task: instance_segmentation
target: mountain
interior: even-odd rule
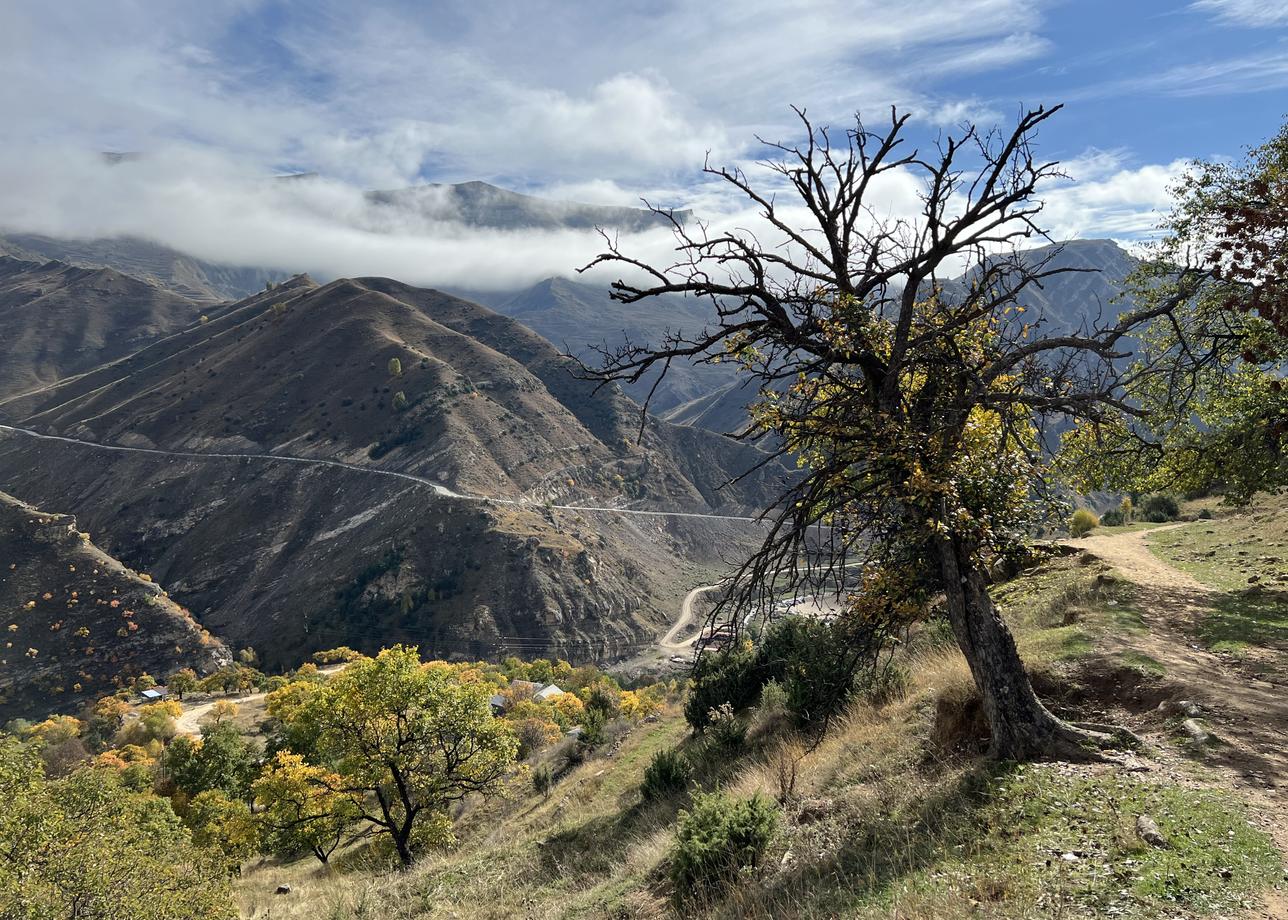
[[[119,358],[199,320],[203,309],[193,301],[112,269],[75,267],[61,262],[36,263],[0,256],[0,399],[74,375]]]
[[[581,283],[561,278],[550,278],[511,296],[494,298],[494,309],[514,318],[564,350],[593,366],[600,364],[600,349],[613,349],[628,341],[635,344],[659,344],[668,330],[696,334],[711,323],[711,312],[706,304],[680,297],[650,299],[628,306],[612,300],[608,287]],[[724,387],[737,376],[732,365],[695,365],[685,362],[674,363],[654,393],[649,408],[659,414]],[[646,399],[655,381],[655,374],[638,382],[624,385],[625,392],[640,403]]]
[[[127,568],[94,545],[71,516],[45,513],[0,491],[0,609],[5,610],[4,642],[0,652],[0,720],[74,708],[77,703],[115,691],[122,681],[145,672],[161,678],[180,667],[192,667],[204,673],[230,661],[227,649],[209,635],[153,581]]]
[[[378,278],[342,279],[322,286],[300,276],[117,362],[0,407],[5,423],[77,443],[0,432],[0,481],[17,495],[74,510],[117,556],[160,577],[212,632],[233,644],[254,646],[268,664],[292,664],[308,651],[341,644],[370,649],[395,641],[415,641],[439,654],[496,655],[511,647],[598,660],[629,653],[675,615],[670,601],[685,559],[711,564],[742,551],[756,529],[737,521],[637,516],[575,508],[584,505],[739,515],[761,505],[785,472],[761,469],[732,487],[723,484],[760,463],[764,455],[709,433],[650,420],[637,444],[638,407],[619,391],[577,379],[557,348],[512,319],[449,295]]]
[[[759,388],[756,381],[747,376],[707,392],[703,395],[674,407],[664,413],[663,417],[672,424],[731,434],[741,433],[749,424],[748,406],[758,399]]]
[[[479,181],[451,184],[430,184],[408,188],[367,192],[368,201],[396,215],[426,220],[455,222],[474,227],[507,230],[531,229],[552,230],[592,230],[600,228],[631,232],[672,226],[665,216],[640,208],[594,205],[538,198],[507,190]],[[690,211],[675,211],[676,218],[684,223],[691,215]]]
[[[1112,240],[1072,240],[1030,250],[1024,255],[1033,266],[1046,261],[1049,269],[1071,269],[1025,289],[1022,301],[1026,307],[1024,322],[1041,323],[1045,334],[1071,331],[1085,327],[1112,323],[1118,314],[1132,308],[1132,301],[1122,299],[1123,280],[1136,268],[1137,260]],[[673,424],[699,427],[714,431],[732,433],[743,431],[747,423],[746,406],[757,397],[748,380],[733,379],[681,404],[661,409],[662,416]]]
[[[0,238],[0,253],[31,261],[57,260],[75,265],[96,268],[110,268],[153,283],[200,304],[210,304],[242,298],[286,277],[285,273],[263,268],[228,266],[199,259],[162,245],[132,237],[89,239],[60,239],[34,234],[10,233]]]
[[[484,182],[474,181],[451,185],[439,184],[367,192],[366,199],[372,207],[363,228],[376,231],[426,223],[459,223],[470,227],[501,230],[594,230],[598,228],[632,232],[671,226],[667,218],[642,208],[595,205],[544,199],[503,189]],[[109,268],[158,285],[195,302],[208,304],[241,299],[287,277],[286,273],[263,267],[226,265],[201,259],[149,240],[129,236],[91,239],[56,238],[39,234],[7,231],[0,239],[0,255],[40,263],[55,260],[82,267]],[[278,182],[308,182],[317,177],[310,173],[277,178]],[[691,212],[679,209],[674,216],[682,222],[689,220]]]
[[[1131,308],[1131,301],[1121,301],[1124,279],[1135,270],[1138,260],[1111,239],[1068,240],[1037,248],[1024,253],[1033,266],[1049,261],[1047,268],[1069,270],[1045,280],[1041,286],[1031,285],[1025,290],[1026,321],[1034,322],[1041,318],[1047,325],[1048,332],[1077,329],[1087,324],[1111,324],[1118,314]]]

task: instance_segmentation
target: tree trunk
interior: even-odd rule
[[[1095,750],[1105,737],[1082,730],[1054,716],[1037,697],[1016,648],[1014,638],[988,594],[983,573],[974,562],[970,548],[954,537],[940,541],[940,555],[949,617],[957,642],[967,661],[981,697],[991,736],[989,755],[998,759],[1022,761],[1044,758],[1080,760],[1096,759]]]
[[[409,846],[409,841],[411,828],[409,824],[400,829],[395,827],[391,832],[403,869],[410,868],[413,863],[413,855]]]

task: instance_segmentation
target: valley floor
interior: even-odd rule
[[[1176,527],[1103,529],[996,590],[1041,692],[1061,714],[1128,725],[1145,739],[1146,748],[1111,765],[998,765],[979,760],[969,674],[959,654],[929,631],[908,650],[909,686],[904,698],[878,709],[859,704],[816,748],[804,747],[772,712],[751,712],[747,741],[734,751],[691,737],[676,710],[631,729],[612,746],[561,775],[548,798],[535,795],[526,777],[517,778],[510,797],[465,808],[453,850],[427,856],[409,873],[390,873],[354,849],[321,872],[310,862],[248,864],[240,884],[243,914],[254,918],[637,917],[1089,918],[1288,917],[1284,862],[1288,846],[1288,592],[1281,587],[1288,570],[1273,549],[1288,537],[1288,501],[1271,501],[1249,514],[1225,515]],[[684,749],[697,765],[695,784],[741,796],[759,791],[784,802],[780,832],[764,862],[719,897],[677,902],[666,878],[666,857],[687,795],[646,804],[638,791],[644,769],[656,751]],[[1135,830],[1140,815],[1152,817],[1170,844],[1165,850],[1144,845]]]

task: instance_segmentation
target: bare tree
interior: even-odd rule
[[[726,604],[745,610],[763,607],[767,585],[840,583],[856,561],[862,574],[842,622],[857,665],[876,662],[882,648],[942,594],[953,631],[980,691],[991,731],[991,753],[1001,758],[1087,757],[1124,739],[1121,729],[1068,723],[1053,715],[1035,695],[1011,634],[987,592],[988,561],[1017,548],[1040,516],[1045,465],[1043,429],[1051,419],[1097,421],[1139,411],[1123,399],[1123,339],[1174,307],[1175,298],[1117,318],[1092,309],[1082,325],[1061,328],[1026,305],[1026,294],[1066,269],[1018,250],[1026,241],[1045,240],[1038,188],[1061,174],[1036,154],[1036,130],[1060,108],[1026,111],[1009,133],[963,126],[926,156],[904,143],[908,117],[892,110],[889,125],[873,132],[860,119],[838,140],[797,111],[804,129],[800,145],[774,145],[768,183],[784,190],[783,200],[758,188],[742,170],[707,166],[706,172],[729,184],[760,211],[764,240],[751,230],[687,226],[672,216],[678,257],[661,267],[624,253],[613,238],[587,268],[616,265],[627,275],[612,285],[614,299],[628,304],[668,294],[709,300],[714,321],[698,334],[668,333],[658,344],[627,342],[602,353],[601,380],[636,382],[679,361],[736,361],[759,385],[748,428],[736,436],[769,444],[767,459],[798,458],[804,470],[763,513],[768,530],[761,547],[738,573]],[[908,219],[889,217],[881,203],[887,179],[919,180],[921,213]]]

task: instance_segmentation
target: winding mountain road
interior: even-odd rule
[[[678,634],[694,622],[693,605],[700,595],[723,588],[724,582],[710,585],[700,586],[690,591],[683,600],[680,615],[665,636],[657,644],[665,651],[677,652],[685,650],[693,645],[701,632],[695,632],[693,636],[685,640],[677,641]]]
[[[403,480],[431,489],[440,498],[533,509],[549,508],[560,510],[644,517],[680,518],[756,523],[757,517],[713,514],[697,512],[636,509],[618,507],[575,504],[558,504],[546,505],[527,499],[510,499],[459,493],[425,477],[408,473],[326,459],[273,454],[178,451],[103,443],[41,433],[12,425],[0,424],[0,432],[37,439],[120,453],[149,455],[177,459],[216,460],[249,460],[329,467],[365,474],[385,476]]]

